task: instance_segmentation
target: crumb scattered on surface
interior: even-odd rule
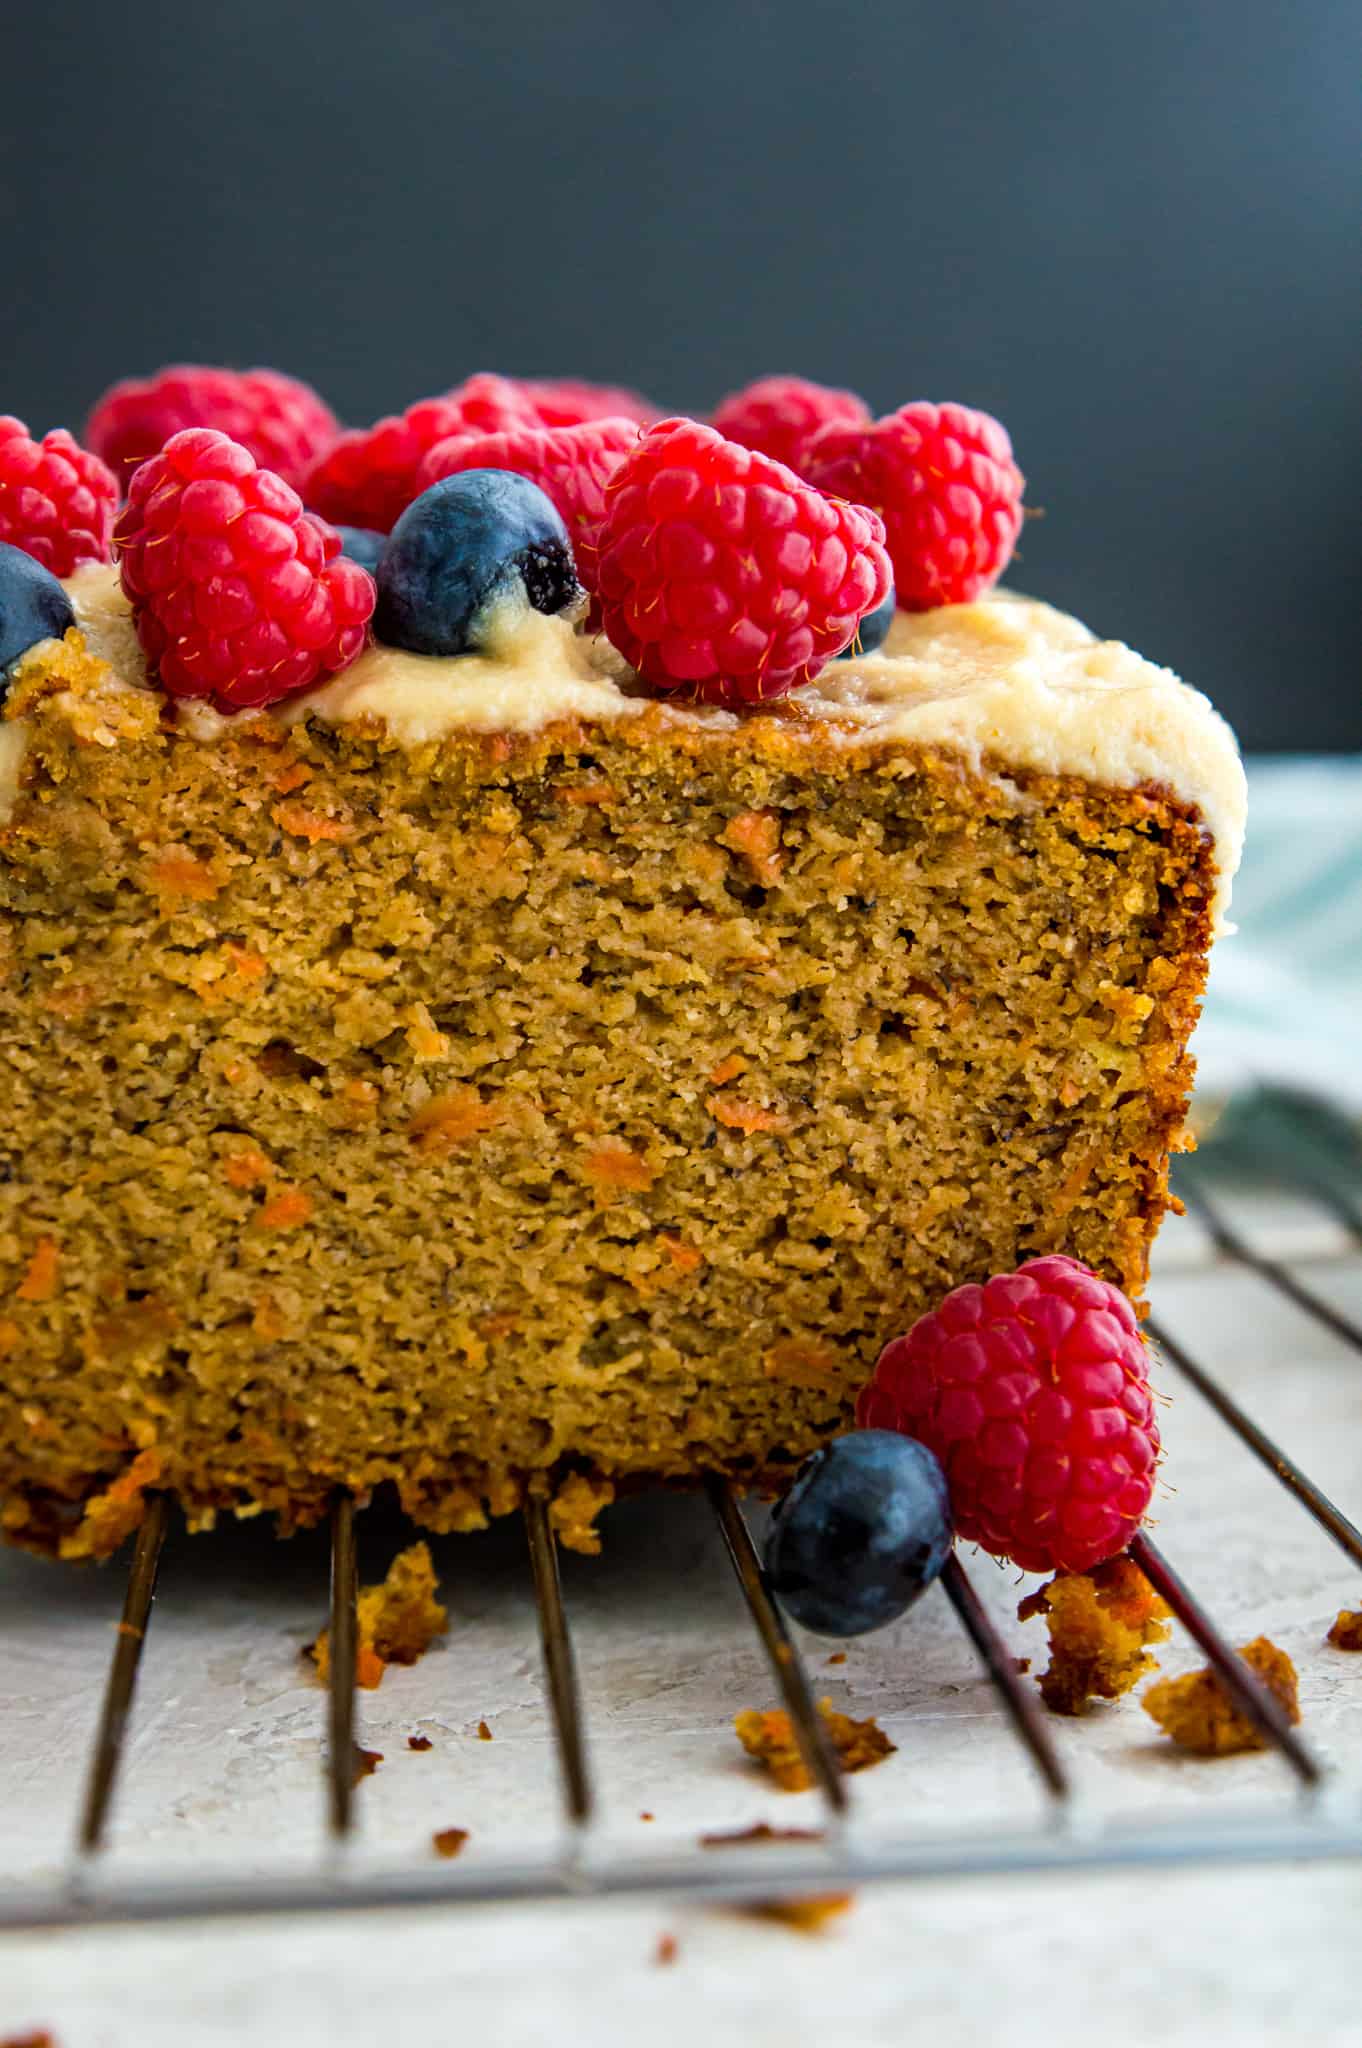
[[[664,1966],[672,1964],[677,1960],[679,1953],[679,1945],[676,1937],[667,1931],[659,1935],[654,1954],[656,1964]]]
[[[0,2048],[59,2048],[56,2038],[49,2030],[37,2030],[14,2036],[6,2036],[0,2043]]]
[[[650,1811],[640,1811],[638,1818],[642,1822],[653,1822],[656,1816]]]
[[[476,1733],[479,1740],[486,1742],[493,1740],[493,1734],[486,1720],[482,1719],[478,1722]]]
[[[779,1710],[745,1710],[735,1717],[734,1728],[749,1757],[765,1766],[781,1789],[793,1792],[811,1789],[812,1780],[800,1752],[787,1712]],[[819,1702],[819,1709],[843,1772],[853,1773],[873,1766],[895,1751],[896,1746],[872,1718],[857,1720],[833,1709],[829,1700]]]
[[[1362,1651],[1362,1610],[1341,1609],[1327,1634],[1326,1642],[1335,1648],[1346,1651]]]
[[[352,1782],[356,1784],[374,1773],[384,1757],[382,1752],[366,1749],[356,1745],[354,1749],[354,1769]]]
[[[432,1844],[436,1854],[442,1858],[451,1860],[459,1855],[469,1838],[469,1830],[458,1827],[450,1827],[433,1832]]]
[[[407,1736],[407,1746],[409,1750],[419,1752],[426,1752],[431,1750],[434,1746],[431,1738],[421,1732]]]
[[[1026,1675],[1031,1670],[1031,1659],[1024,1657],[1014,1657],[1012,1661],[1015,1671],[1020,1675]]]
[[[1147,1690],[1140,1703],[1174,1744],[1190,1753],[1206,1756],[1228,1755],[1267,1747],[1264,1737],[1236,1710],[1215,1673],[1208,1667],[1183,1676],[1163,1679]],[[1289,1655],[1262,1635],[1240,1649],[1238,1653],[1274,1695],[1294,1725],[1300,1721],[1297,1674]]]
[[[1018,1609],[1019,1620],[1043,1614],[1049,1631],[1050,1663],[1038,1680],[1042,1700],[1055,1713],[1081,1716],[1093,1698],[1116,1700],[1156,1668],[1147,1646],[1167,1639],[1169,1609],[1131,1559],[1120,1556],[1101,1564],[1088,1574],[1058,1574],[1022,1601]],[[1018,1659],[1019,1671],[1028,1665]]]
[[[413,1665],[448,1627],[448,1611],[436,1598],[438,1585],[428,1544],[421,1540],[394,1557],[383,1583],[360,1588],[357,1604],[358,1643],[355,1682],[364,1689],[373,1689],[380,1685],[389,1664]],[[324,1628],[309,1648],[322,1683],[327,1681],[330,1668],[329,1628]]]
[[[837,1667],[845,1664],[847,1660],[847,1653],[843,1650],[830,1655],[826,1661],[828,1667]]]
[[[820,1841],[824,1838],[822,1829],[778,1828],[762,1821],[740,1829],[703,1834],[699,1839],[701,1848],[713,1848],[773,1841]]]
[[[803,1933],[819,1933],[830,1920],[848,1911],[854,1903],[854,1893],[833,1893],[829,1894],[756,1901],[744,1905],[737,1909],[753,1917],[777,1921]]]
[[[778,1921],[802,1932],[817,1932],[832,1918],[848,1910],[855,1900],[852,1893],[834,1893],[763,1899],[739,1903],[734,1909],[748,1916]],[[710,1849],[780,1842],[818,1842],[824,1839],[823,1830],[777,1827],[762,1821],[738,1829],[703,1834],[699,1839],[701,1848]]]

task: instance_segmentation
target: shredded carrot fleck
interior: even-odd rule
[[[280,769],[273,779],[273,788],[282,795],[290,794],[305,784],[312,778],[313,770],[306,762],[295,761]]]
[[[612,784],[602,780],[578,785],[559,785],[552,790],[555,799],[564,804],[574,806],[610,806],[618,800],[618,793]]]
[[[238,975],[247,980],[259,980],[266,974],[267,964],[263,956],[252,949],[228,941],[224,949]]]
[[[311,1197],[302,1189],[295,1187],[283,1187],[259,1209],[255,1220],[258,1226],[265,1228],[288,1229],[300,1226],[310,1218],[314,1207]]]
[[[83,1016],[96,1000],[96,991],[90,984],[68,981],[64,982],[43,1000],[43,1009],[68,1021],[74,1021]]]
[[[708,1077],[711,1084],[720,1088],[729,1081],[734,1079],[746,1069],[748,1063],[740,1054],[733,1053],[718,1063],[710,1073]]]
[[[746,1101],[736,1095],[720,1093],[708,1099],[706,1106],[715,1119],[725,1126],[748,1133],[765,1132],[783,1132],[789,1128],[789,1120],[784,1114]]]
[[[266,1184],[272,1177],[274,1170],[272,1162],[258,1147],[250,1146],[227,1154],[223,1162],[224,1176],[230,1185],[239,1189],[246,1189]]]
[[[703,1264],[703,1256],[698,1249],[665,1232],[660,1234],[661,1241],[672,1263],[679,1272],[686,1273],[694,1271]]]
[[[369,1690],[377,1689],[381,1684],[386,1668],[386,1662],[371,1645],[361,1644],[356,1654],[355,1680],[358,1687]]]
[[[791,1338],[780,1340],[763,1354],[763,1372],[766,1378],[814,1391],[825,1391],[836,1381],[841,1361],[833,1347],[814,1339]]]
[[[275,1301],[268,1295],[262,1295],[255,1303],[251,1326],[253,1334],[267,1341],[276,1341],[286,1335],[287,1325]]]
[[[624,1144],[616,1142],[602,1145],[583,1156],[583,1169],[592,1180],[602,1187],[612,1187],[635,1191],[643,1191],[650,1187],[656,1178],[656,1172],[643,1157]]]
[[[410,1135],[418,1150],[429,1156],[439,1156],[455,1145],[480,1136],[489,1131],[503,1119],[499,1104],[484,1101],[472,1089],[435,1097],[411,1118]]]
[[[158,892],[167,897],[181,896],[194,901],[210,901],[219,894],[223,883],[209,862],[200,860],[191,854],[171,852],[165,855],[154,863],[150,872]]]
[[[785,863],[780,853],[780,820],[777,812],[766,809],[738,813],[730,821],[720,836],[723,842],[746,860],[755,880],[762,886],[770,886],[778,880]]]
[[[60,1255],[59,1242],[50,1236],[40,1238],[31,1256],[25,1276],[16,1291],[17,1298],[26,1302],[39,1303],[50,1301],[57,1291]]]
[[[281,829],[292,836],[300,837],[313,844],[325,841],[342,841],[352,836],[354,828],[351,820],[326,816],[312,810],[301,802],[274,806],[272,816]]]

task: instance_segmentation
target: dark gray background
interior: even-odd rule
[[[1362,597],[1357,570],[1361,298],[1357,105],[1362,15],[1356,0],[1087,0],[817,5],[807,0],[691,0],[675,5],[407,0],[107,6],[78,2],[10,14],[5,33],[3,408],[39,427],[78,422],[107,380],[175,358],[275,363],[313,380],[348,419],[365,421],[481,367],[624,378],[679,409],[700,409],[755,373],[786,368],[859,388],[879,409],[919,396],[978,402],[1007,422],[1038,506],[1014,579],[1171,664],[1214,694],[1252,747],[1362,745]]]

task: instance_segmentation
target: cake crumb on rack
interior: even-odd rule
[[[469,1829],[452,1826],[434,1832],[432,1836],[432,1845],[437,1855],[444,1859],[451,1860],[459,1855],[469,1838]]]
[[[812,1782],[786,1711],[748,1709],[736,1715],[733,1727],[750,1758],[766,1767],[782,1790],[796,1792],[810,1789]],[[838,1711],[825,1699],[819,1703],[819,1711],[843,1772],[852,1773],[874,1766],[897,1749],[872,1717],[860,1721]]]
[[[1075,1716],[1085,1713],[1092,1698],[1116,1700],[1157,1667],[1147,1647],[1168,1638],[1170,1610],[1127,1556],[1117,1556],[1085,1574],[1058,1574],[1022,1601],[1017,1610],[1019,1620],[1043,1614],[1049,1634],[1050,1663],[1038,1680],[1042,1700],[1054,1713]]]
[[[354,1745],[354,1762],[352,1783],[357,1785],[365,1778],[374,1774],[378,1766],[384,1759],[384,1753]]]
[[[480,1719],[477,1725],[476,1734],[480,1741],[489,1742],[493,1740],[493,1733],[485,1719]]]
[[[377,1689],[389,1664],[413,1665],[448,1627],[448,1611],[436,1598],[438,1585],[428,1544],[421,1540],[395,1556],[382,1583],[361,1587],[357,1600],[357,1637],[356,1684],[365,1689]],[[319,1679],[325,1684],[330,1670],[329,1628],[324,1627],[307,1649],[316,1664]]]
[[[1339,1650],[1357,1652],[1362,1651],[1362,1609],[1340,1609],[1325,1638],[1329,1645]]]
[[[849,1911],[854,1903],[854,1893],[837,1893],[754,1901],[741,1906],[739,1910],[753,1917],[777,1921],[803,1933],[819,1933],[830,1920]]]
[[[654,1955],[654,1962],[662,1967],[675,1963],[679,1955],[679,1944],[675,1935],[669,1932],[664,1932],[659,1935],[655,1948]]]
[[[47,2030],[41,2029],[17,2035],[7,2036],[0,2040],[0,2048],[59,2048],[56,2036]]]
[[[1161,1679],[1143,1695],[1141,1705],[1179,1748],[1201,1756],[1223,1756],[1267,1747],[1264,1737],[1232,1704],[1219,1678],[1208,1666],[1180,1677]],[[1289,1655],[1262,1635],[1237,1652],[1279,1702],[1293,1726],[1300,1721],[1297,1674]]]
[[[795,1841],[816,1842],[824,1840],[823,1830],[815,1829],[775,1827],[763,1820],[739,1829],[707,1833],[698,1837],[701,1848],[716,1848],[774,1841]]]
[[[431,1750],[434,1746],[431,1738],[423,1733],[418,1732],[407,1736],[407,1748],[411,1751],[423,1753]]]

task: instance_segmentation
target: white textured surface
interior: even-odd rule
[[[49,2025],[63,2048],[170,2048],[170,2044],[580,2041],[732,2044],[1045,2043],[1356,2041],[1355,1946],[1362,1868],[1354,1866],[932,1883],[866,1891],[853,1912],[814,1938],[722,1911],[649,1904],[481,1908],[273,1924],[0,1939],[0,2032]],[[148,1873],[307,1863],[321,1838],[320,1695],[296,1655],[324,1611],[324,1551],[314,1539],[279,1548],[254,1526],[227,1539],[172,1543],[146,1662],[109,1868]],[[735,1708],[773,1698],[762,1662],[698,1503],[637,1503],[608,1519],[605,1558],[567,1561],[566,1588],[580,1655],[608,1839],[688,1845],[700,1828],[817,1821],[813,1797],[775,1793],[743,1766],[727,1724]],[[362,1700],[363,1739],[386,1759],[362,1789],[363,1855],[429,1860],[431,1830],[456,1823],[473,1831],[464,1858],[553,1839],[556,1794],[527,1585],[516,1531],[437,1547],[455,1623],[445,1645]],[[1237,1641],[1266,1630],[1298,1660],[1307,1734],[1356,1791],[1362,1780],[1362,1663],[1322,1644],[1336,1607],[1362,1599],[1359,1576],[1170,1371],[1160,1542]],[[822,1673],[829,1646],[810,1648],[835,1701],[879,1716],[900,1752],[853,1784],[861,1825],[871,1832],[1024,1821],[1040,1810],[1025,1764],[941,1595]],[[61,1868],[122,1582],[116,1571],[71,1570],[0,1556],[0,1865],[7,1880]],[[1184,1224],[1163,1245],[1157,1310],[1355,1517],[1362,1502],[1362,1362],[1246,1276],[1196,1266],[1196,1234]],[[1168,1753],[1133,1700],[1078,1723],[1052,1724],[1086,1802],[1131,1813],[1286,1811],[1293,1796],[1282,1765],[1268,1756],[1199,1764]],[[1041,1625],[1013,1621],[1019,1585],[981,1558],[970,1569],[1019,1652],[1035,1653]],[[1333,1299],[1362,1315],[1362,1261],[1311,1268]],[[366,1565],[380,1569],[401,1531],[363,1522]],[[652,1960],[664,1929],[679,1939],[675,1965]],[[1196,1655],[1175,1639],[1164,1665],[1184,1669]],[[419,1726],[436,1747],[411,1754],[404,1737]]]

